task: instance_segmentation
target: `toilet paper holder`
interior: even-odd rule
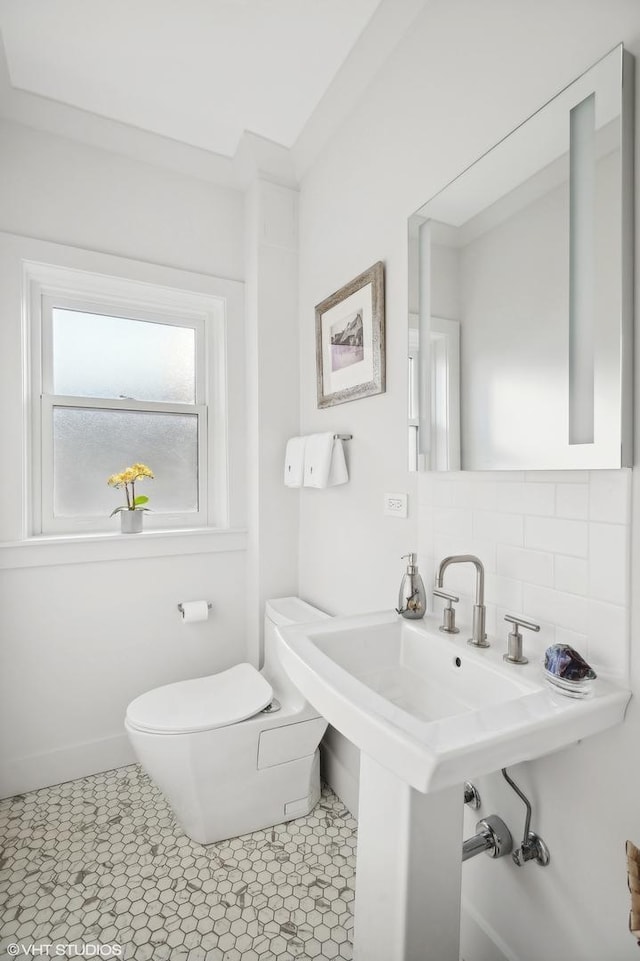
[[[183,603],[179,603],[178,602],[177,609],[181,615],[184,615],[184,610]],[[207,607],[209,611],[212,609],[212,602],[207,602]]]

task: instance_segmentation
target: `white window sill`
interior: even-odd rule
[[[162,530],[149,530],[134,534],[124,534],[117,532],[58,535],[34,536],[22,541],[0,543],[0,569],[35,567],[152,557],[235,551],[245,551],[247,546],[247,533],[245,529],[200,528],[196,529]]]

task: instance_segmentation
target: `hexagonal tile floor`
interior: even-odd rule
[[[192,841],[180,830],[164,797],[138,766],[131,766],[0,801],[0,956],[26,956],[31,944],[39,956],[63,956],[60,946],[67,945],[64,957],[119,957],[141,961],[263,961],[323,958],[351,959],[355,868],[356,822],[338,799],[326,786],[316,809],[309,816],[228,841],[203,846]]]

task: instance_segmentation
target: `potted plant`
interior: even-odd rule
[[[110,516],[120,513],[121,523],[121,532],[126,533],[137,533],[142,531],[143,512],[150,509],[145,506],[150,499],[144,495],[136,495],[135,490],[136,482],[143,479],[153,479],[154,475],[151,469],[143,464],[137,462],[120,473],[111,475],[107,481],[108,486],[118,489],[124,488],[126,504],[118,507],[113,510]]]

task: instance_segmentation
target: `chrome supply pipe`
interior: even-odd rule
[[[492,847],[492,842],[488,833],[482,831],[463,842],[463,847],[462,858],[463,862],[472,858],[481,853],[487,852]]]
[[[463,862],[472,858],[481,853],[486,852],[493,858],[499,858],[511,853],[513,844],[511,833],[502,819],[496,815],[491,815],[477,822],[476,827],[477,834],[463,842],[462,858]]]

